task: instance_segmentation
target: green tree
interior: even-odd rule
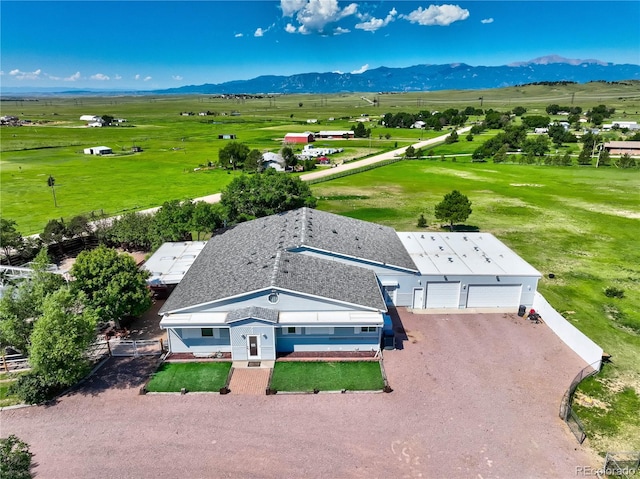
[[[33,453],[31,453],[27,444],[14,435],[11,435],[6,438],[0,438],[0,477],[8,479],[32,479],[30,471]]]
[[[14,251],[19,251],[23,242],[23,236],[15,229],[16,223],[14,220],[9,220],[4,218],[0,218],[0,245],[4,251],[5,258],[10,266],[11,254]]]
[[[507,157],[508,145],[504,144],[500,148],[495,154],[493,157],[493,162],[496,163],[504,163],[507,159]]]
[[[64,285],[65,281],[62,276],[48,271],[49,259],[46,249],[42,248],[32,263],[32,276],[21,280],[17,284],[8,286],[0,299],[0,347],[11,346],[27,355],[30,348],[31,341],[30,337],[35,323],[43,312],[43,304],[45,299]]]
[[[445,195],[442,201],[435,206],[435,218],[448,222],[452,232],[454,228],[454,223],[460,223],[465,221],[472,214],[471,203],[467,196],[461,193],[457,190],[453,190],[452,192]]]
[[[87,217],[83,215],[77,215],[72,218],[69,223],[67,229],[68,234],[72,237],[80,237],[84,245],[86,242],[86,237],[92,233],[92,229],[90,225]]]
[[[43,315],[35,324],[31,340],[30,363],[34,371],[41,375],[47,383],[68,386],[75,384],[88,371],[88,361],[85,356],[86,349],[96,339],[95,331],[98,317],[95,312],[85,306],[83,295],[74,295],[69,288],[62,288],[46,298],[43,307]]]
[[[522,116],[527,111],[526,108],[525,108],[521,106],[517,106],[511,111],[517,116]]]
[[[258,173],[263,170],[262,166],[263,156],[261,152],[257,149],[252,149],[247,156],[243,168],[245,171]]]
[[[549,145],[549,138],[545,135],[539,135],[532,138],[528,138],[524,143],[522,149],[525,153],[530,154],[534,156],[543,156],[547,154],[550,150]]]
[[[292,148],[287,146],[286,146],[282,148],[281,153],[287,167],[292,167],[296,165],[297,163],[297,158]]]
[[[46,244],[57,244],[61,254],[64,254],[63,242],[68,233],[66,226],[62,220],[58,221],[57,219],[51,219],[45,226],[44,231],[40,235],[41,240]]]
[[[459,136],[456,130],[453,130],[450,135],[449,134],[445,140],[446,145],[447,144],[451,144],[459,141]]]
[[[154,246],[159,246],[162,242],[171,241],[192,241],[192,236],[191,225],[194,206],[190,200],[181,201],[177,200],[173,200],[164,203],[154,216],[154,227],[155,233],[154,242]]]
[[[357,138],[366,138],[370,135],[371,131],[370,129],[366,129],[363,123],[361,122],[357,122],[357,124],[355,128],[354,129],[354,137]]]
[[[590,149],[585,145],[581,151],[578,157],[578,164],[581,165],[585,166],[593,164],[592,163],[592,150]]]
[[[128,251],[139,250],[146,251],[150,251],[156,237],[155,228],[156,223],[155,219],[155,215],[137,212],[129,212],[115,219],[106,232],[99,228],[100,237],[105,237],[105,241],[100,241],[106,245],[114,244]]]
[[[415,158],[416,156],[416,151],[414,147],[410,145],[410,146],[407,147],[405,151],[405,157],[410,158]]]
[[[229,143],[219,151],[219,164],[226,169],[242,169],[245,161],[250,152],[249,148],[246,144],[233,141]]]
[[[216,229],[222,226],[223,222],[222,215],[218,204],[211,204],[203,201],[199,201],[194,204],[193,214],[191,218],[191,230],[196,231],[197,233],[197,240],[200,240],[201,234],[211,233]]]
[[[72,284],[74,289],[85,294],[87,299],[87,305],[94,309],[102,320],[113,320],[118,326],[121,319],[127,317],[137,317],[149,309],[151,305],[151,296],[146,281],[149,275],[148,271],[139,269],[131,256],[127,254],[119,254],[116,250],[100,246],[93,250],[85,250],[79,254],[71,270],[71,275],[76,279]]]
[[[266,216],[305,206],[315,207],[317,201],[312,195],[309,185],[298,178],[284,173],[279,173],[272,169],[268,169],[265,173],[258,175],[244,175],[234,178],[230,184],[223,190],[221,197],[221,203],[225,209],[229,219],[233,222]]]

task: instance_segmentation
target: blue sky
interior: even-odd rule
[[[248,79],[261,75],[288,75],[296,73],[337,71],[358,72],[383,66],[402,67],[420,64],[465,63],[472,65],[502,65],[553,54],[572,59],[595,59],[607,62],[640,64],[640,1],[491,1],[440,2],[400,0],[345,2],[334,0],[180,1],[39,1],[1,0],[0,5],[0,83],[3,87],[46,87],[144,90]]]

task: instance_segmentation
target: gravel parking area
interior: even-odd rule
[[[396,319],[401,349],[384,352],[384,364],[393,393],[250,396],[189,394],[185,395],[138,395],[141,384],[154,365],[152,359],[112,359],[93,379],[52,406],[3,411],[1,415],[2,436],[14,433],[30,444],[37,466],[33,470],[39,478],[211,478],[276,478],[289,477],[320,478],[574,478],[577,466],[598,466],[601,462],[576,440],[558,416],[558,405],[567,386],[584,364],[544,324],[534,325],[514,315],[417,315],[400,309]]]

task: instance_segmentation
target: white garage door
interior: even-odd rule
[[[490,286],[484,285],[470,285],[468,291],[467,307],[489,308],[502,307],[518,307],[520,303],[521,289],[521,285],[494,285]]]
[[[427,289],[426,308],[458,308],[460,292],[460,282],[429,282],[427,285]]]

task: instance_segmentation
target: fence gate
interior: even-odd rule
[[[131,356],[136,357],[140,356],[157,355],[161,354],[163,351],[163,345],[161,340],[126,340],[112,339],[108,341],[112,357],[113,356]]]

